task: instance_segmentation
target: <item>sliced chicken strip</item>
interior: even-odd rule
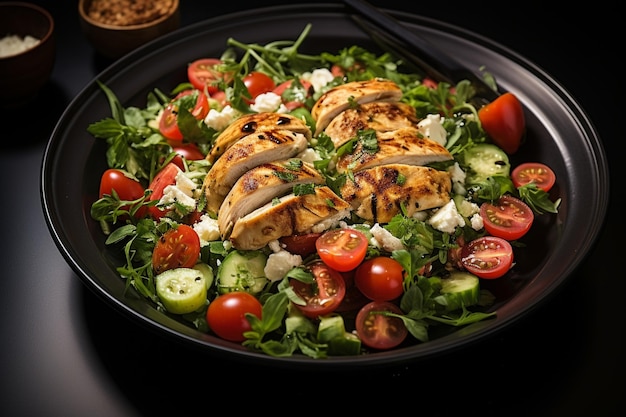
[[[308,144],[307,138],[303,134],[285,130],[276,130],[251,134],[237,141],[215,162],[206,176],[203,184],[207,201],[206,211],[213,214],[217,214],[224,199],[235,182],[247,171],[264,163],[293,157],[304,150]]]
[[[327,186],[315,187],[315,193],[311,194],[297,195],[291,194],[280,198],[280,202],[270,202],[245,216],[235,222],[230,238],[234,248],[242,250],[249,250],[260,249],[272,241],[289,235],[311,232],[320,232],[337,225],[340,220],[350,216],[350,205],[338,196]]]
[[[279,113],[254,113],[243,115],[234,121],[220,133],[206,158],[212,163],[216,161],[230,146],[243,137],[251,134],[275,130],[289,130],[302,134],[310,141],[312,134],[310,129],[306,123],[301,119],[292,115]]]
[[[315,136],[321,133],[336,116],[345,110],[353,106],[374,101],[399,101],[402,96],[402,92],[399,86],[391,81],[383,79],[371,79],[373,80],[352,82],[340,85],[328,91],[321,96],[314,105],[311,111],[311,115],[316,121],[316,125]]]
[[[338,148],[345,143],[356,136],[360,130],[373,129],[380,132],[396,130],[401,128],[410,127],[417,128],[417,125],[420,121],[416,115],[415,108],[406,103],[396,102],[373,101],[375,102],[365,103],[358,106],[349,108],[338,114],[329,124],[324,131],[333,141],[335,148]]]
[[[252,211],[276,198],[292,192],[295,185],[308,183],[317,184],[323,184],[325,179],[312,165],[296,158],[266,163],[253,168],[246,172],[236,182],[226,197],[220,208],[218,218],[218,225],[222,238],[227,239],[235,222]]]
[[[400,164],[387,164],[356,172],[353,179],[348,179],[340,191],[341,197],[351,205],[355,214],[367,221],[384,224],[389,222],[395,215],[401,213],[401,204],[405,207],[407,216],[411,216],[416,212],[445,205],[450,200],[451,182],[450,173],[443,171],[439,171],[428,167]]]
[[[393,131],[385,132],[376,132],[377,148],[372,150],[371,144],[365,147],[362,141],[358,141],[352,153],[342,155],[338,160],[336,166],[337,171],[341,173],[348,171],[356,172],[365,169],[384,164],[399,163],[411,165],[425,165],[435,162],[453,160],[452,156],[446,148],[435,141],[425,138],[414,128],[404,128]]]

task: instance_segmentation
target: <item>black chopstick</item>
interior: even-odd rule
[[[420,69],[436,81],[443,81],[454,84],[464,79],[469,80],[476,90],[476,95],[488,101],[492,101],[499,96],[498,92],[493,90],[484,80],[462,65],[456,60],[434,46],[425,39],[408,29],[404,25],[394,18],[363,0],[344,0],[344,3],[370,22],[366,22],[358,16],[351,17],[374,41],[390,49],[391,53]]]

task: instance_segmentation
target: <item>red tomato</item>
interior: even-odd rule
[[[195,92],[197,95],[196,102],[190,112],[196,119],[201,120],[205,118],[210,109],[208,98],[201,90],[193,90],[189,89],[180,93],[166,106],[159,122],[159,130],[164,137],[173,141],[179,141],[183,139],[183,136],[178,125],[178,118],[179,100],[184,97],[192,94]]]
[[[115,190],[121,200],[125,200],[130,201],[138,199],[144,195],[144,187],[137,181],[128,177],[121,171],[117,169],[107,169],[102,175],[100,184],[99,193],[100,199],[105,195],[111,195],[113,189]]]
[[[205,154],[204,156],[198,147],[198,146],[192,143],[188,143],[184,144],[177,144],[173,146],[173,150],[184,158],[189,161],[194,160],[201,160],[205,158]]]
[[[181,170],[174,162],[170,162],[156,174],[148,187],[152,192],[148,199],[149,201],[160,200],[163,195],[166,186],[176,184],[176,177]],[[148,208],[155,219],[158,219],[164,216],[166,212],[154,206]]]
[[[508,240],[515,240],[520,238],[526,234],[530,229],[534,220],[534,215],[531,209],[524,202],[519,199],[509,195],[504,195],[500,199],[493,203],[486,202],[481,205],[480,214],[483,220],[485,230],[490,234]]]
[[[209,304],[206,314],[206,319],[209,327],[216,335],[223,339],[235,342],[240,342],[245,340],[244,333],[251,330],[251,326],[245,314],[251,314],[260,319],[262,318],[262,305],[258,299],[248,292],[237,291],[224,294],[217,297]]]
[[[144,187],[137,181],[128,177],[121,171],[117,169],[109,169],[102,173],[99,191],[99,195],[101,199],[104,195],[112,195],[112,190],[115,190],[120,200],[133,201],[141,198],[144,194]],[[145,216],[146,212],[146,207],[140,207],[133,216],[137,218],[141,218]],[[130,207],[122,207],[127,211]]]
[[[478,114],[483,128],[493,141],[497,145],[509,154],[515,153],[519,148],[525,128],[525,119],[522,105],[514,94],[506,92],[493,101],[479,109]]]
[[[514,258],[512,247],[509,242],[504,239],[493,236],[483,236],[472,241],[463,247],[461,254],[461,262],[465,269],[479,277],[487,279],[494,279],[503,276],[510,268],[513,262]]]
[[[364,261],[356,270],[354,280],[356,287],[368,298],[375,301],[388,301],[393,300],[401,296],[403,292],[404,271],[400,263],[390,257],[380,256]]]
[[[173,103],[169,103],[165,108],[163,112],[159,121],[159,130],[162,135],[166,138],[171,140],[175,140],[179,141],[183,139],[183,136],[178,126],[177,121],[177,107]]]
[[[539,188],[547,192],[552,188],[556,181],[556,176],[553,170],[545,164],[537,162],[527,162],[519,165],[512,171],[511,178],[514,185],[518,188],[532,182]]]
[[[284,96],[283,95],[286,91],[292,88],[293,80],[289,80],[282,83],[275,88],[273,92],[281,97],[286,108],[290,111],[305,105],[305,101],[310,95],[312,84],[305,80],[300,80],[301,88],[294,88]]]
[[[220,59],[212,58],[203,58],[192,62],[188,67],[187,71],[189,82],[196,88],[204,92],[206,86],[206,91],[211,95],[220,90],[218,84],[220,81],[229,82],[232,80],[232,74],[228,73],[222,73],[215,67],[223,63]]]
[[[386,350],[397,346],[404,341],[408,334],[408,330],[400,318],[376,314],[376,312],[386,311],[398,314],[403,314],[399,307],[389,302],[381,301],[372,301],[361,308],[357,314],[355,323],[356,331],[363,344],[375,349]]]
[[[368,239],[363,233],[357,230],[349,228],[343,229],[335,229],[324,232],[317,240],[316,245],[317,251],[322,261],[330,267],[341,272],[349,271],[356,268],[362,262],[366,255],[368,246]]]
[[[242,80],[244,84],[247,88],[252,98],[255,99],[258,95],[272,91],[276,86],[272,78],[264,73],[254,71],[247,74]]]
[[[309,267],[314,277],[315,282],[311,284],[304,283],[295,279],[290,279],[290,284],[296,294],[307,303],[304,305],[294,304],[305,316],[313,318],[333,312],[342,302],[346,292],[345,282],[339,272],[330,268],[321,261],[314,261]]]
[[[152,265],[155,272],[157,274],[170,269],[183,267],[190,268],[194,266],[197,262],[200,254],[200,240],[193,228],[187,225],[179,225],[177,228],[169,230],[162,235],[157,242],[153,251],[152,260]]]
[[[321,236],[321,233],[310,233],[306,234],[295,235],[283,237],[279,239],[281,244],[285,246],[285,250],[293,254],[296,254],[305,257],[315,252],[316,248],[315,243],[319,236]]]

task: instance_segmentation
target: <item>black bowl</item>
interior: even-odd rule
[[[280,367],[316,369],[360,367],[366,365],[384,365],[424,359],[464,347],[494,334],[519,320],[548,299],[568,278],[591,249],[602,227],[607,208],[609,190],[608,167],[601,141],[583,110],[562,86],[534,64],[491,40],[448,24],[405,13],[392,13],[444,51],[455,56],[468,67],[476,69],[484,65],[496,77],[501,87],[516,94],[526,107],[528,140],[511,161],[514,166],[523,161],[542,161],[553,168],[558,182],[551,192],[562,199],[558,215],[541,216],[524,241],[529,245],[516,253],[517,266],[503,278],[484,283],[497,297],[497,318],[434,336],[432,341],[385,352],[353,357],[339,357],[317,360],[302,356],[278,358],[251,352],[238,345],[198,331],[172,317],[160,312],[143,298],[125,295],[125,284],[115,270],[115,256],[106,246],[99,226],[90,216],[90,206],[97,199],[100,174],[106,169],[105,144],[87,133],[87,125],[111,115],[105,95],[93,80],[71,103],[56,126],[45,152],[41,173],[42,201],[47,223],[60,251],[85,284],[114,308],[158,333],[198,348],[211,355]],[[305,52],[337,51],[343,47],[357,44],[374,50],[376,45],[351,21],[342,6],[320,4],[287,6],[248,11],[205,21],[179,30],[126,56],[96,77],[113,90],[124,106],[144,107],[147,93],[156,87],[168,92],[186,78],[186,64],[200,57],[220,56],[230,36],[246,43],[296,39],[307,23],[312,23],[312,30],[301,50]]]

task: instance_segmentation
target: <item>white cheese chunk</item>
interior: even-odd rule
[[[280,280],[284,278],[285,274],[293,268],[302,265],[302,257],[299,255],[293,254],[285,250],[280,250],[269,255],[267,262],[264,269],[265,276],[272,282]]]
[[[418,129],[423,136],[434,141],[435,141],[443,146],[445,146],[447,142],[447,132],[442,124],[443,119],[440,115],[436,114],[429,114],[422,120],[417,125]]]
[[[204,246],[209,242],[219,240],[220,238],[218,223],[216,219],[213,219],[208,215],[205,214],[200,217],[200,220],[193,225],[193,229],[199,237],[201,242],[201,245]]]
[[[436,229],[446,233],[452,234],[457,226],[463,227],[465,224],[464,218],[458,213],[454,200],[451,199],[446,205],[436,210],[434,214],[428,219],[428,223]]]

